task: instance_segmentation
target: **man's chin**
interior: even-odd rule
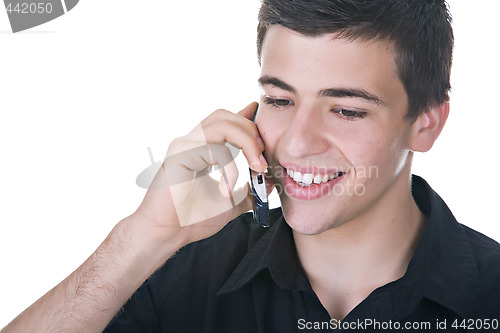
[[[324,216],[320,217],[311,216],[310,214],[303,214],[296,212],[289,212],[288,215],[285,209],[283,212],[285,220],[292,230],[298,233],[306,235],[318,235],[332,228],[331,224],[332,223],[324,220]]]

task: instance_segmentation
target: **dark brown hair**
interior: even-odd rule
[[[407,118],[413,121],[433,103],[440,104],[448,100],[450,87],[450,73],[454,40],[450,16],[447,3],[443,0],[263,0],[259,15],[257,47],[260,62],[262,46],[268,28],[273,25],[279,25],[308,36],[316,36],[329,33],[335,33],[341,38],[368,40],[375,39],[392,41],[395,51],[395,58],[401,80],[407,92],[409,107]]]

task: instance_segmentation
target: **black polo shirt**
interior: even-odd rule
[[[149,279],[132,297],[104,332],[253,332],[294,332],[347,330],[364,332],[413,331],[446,332],[477,331],[500,332],[500,244],[457,222],[444,202],[423,179],[413,176],[413,195],[421,211],[429,218],[404,276],[375,290],[348,314],[342,322],[332,320],[312,289],[298,259],[291,230],[284,220],[280,209],[271,210],[272,226],[266,229],[254,223],[250,214],[245,214],[231,222],[216,235],[183,248]]]

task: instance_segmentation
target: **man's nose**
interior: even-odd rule
[[[290,157],[301,158],[311,155],[315,155],[323,153],[328,148],[328,144],[326,139],[325,126],[320,110],[316,110],[311,107],[301,106],[295,110],[288,122],[282,142],[285,146],[285,149]]]

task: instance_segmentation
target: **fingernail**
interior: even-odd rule
[[[263,165],[267,168],[268,165],[266,159],[265,161],[265,156],[264,158],[263,154],[260,155],[260,160],[262,164]]]

